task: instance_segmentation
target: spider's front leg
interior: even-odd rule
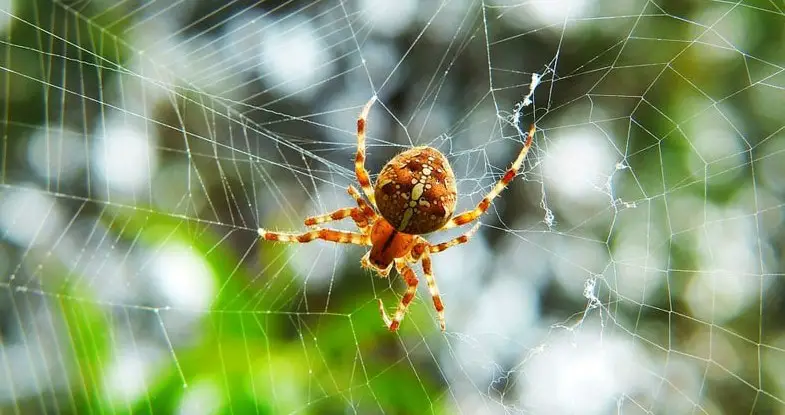
[[[423,271],[429,291],[433,301],[434,307],[436,309],[441,331],[446,331],[446,322],[444,314],[444,306],[440,296],[439,290],[432,272],[432,264],[430,254],[432,246],[423,239],[412,249],[412,260],[416,261],[421,259]],[[463,243],[461,239],[469,240],[467,239],[476,228],[475,226],[471,231],[467,233],[469,236],[463,235],[456,239],[445,244],[456,244]]]
[[[407,284],[407,290],[401,300],[394,316],[391,320],[386,312],[382,300],[378,299],[379,309],[383,319],[390,331],[396,331],[405,315],[411,302],[415,295],[417,286],[419,282],[413,270],[407,265],[405,260],[401,259],[397,259],[395,263],[397,270]],[[429,252],[429,244],[424,240],[413,247],[412,250],[410,260],[414,262],[421,260],[424,274],[438,317],[441,330],[446,331],[446,323],[444,315],[444,307],[432,271],[432,265]]]
[[[378,299],[379,310],[383,320],[390,331],[396,331],[404,317],[409,305],[414,298],[416,293],[416,289],[419,282],[413,270],[401,259],[396,259],[395,264],[398,271],[407,285],[407,289],[397,308],[393,318],[391,320],[385,309],[382,300]]]
[[[465,243],[467,243],[480,227],[481,223],[477,222],[470,230],[463,234],[453,239],[446,242],[441,243],[427,246],[430,253],[438,253],[443,251],[451,247]]]

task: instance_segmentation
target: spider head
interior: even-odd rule
[[[378,274],[383,277],[387,277],[392,269],[392,261],[385,263],[381,262],[377,259],[371,260],[371,252],[369,251],[361,260],[361,266],[365,268],[369,268],[373,270]]]
[[[371,249],[361,262],[363,266],[374,269],[381,275],[386,276],[389,272],[395,259],[404,257],[410,252],[415,243],[415,236],[397,231],[392,225],[383,218],[379,218],[374,224],[370,234],[372,245]]]

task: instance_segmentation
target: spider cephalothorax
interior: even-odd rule
[[[363,266],[372,269],[382,276],[387,276],[393,265],[407,284],[407,289],[392,319],[387,315],[382,302],[378,300],[380,313],[390,331],[397,330],[415,293],[419,281],[409,264],[421,261],[424,275],[438,315],[441,329],[445,330],[444,308],[433,276],[430,255],[468,241],[480,224],[452,240],[432,245],[420,235],[466,224],[475,220],[489,208],[491,202],[514,178],[532,144],[534,125],[529,129],[524,146],[503,177],[475,208],[454,216],[457,192],[454,174],[445,156],[436,149],[429,147],[415,147],[398,154],[385,165],[372,189],[368,172],[364,169],[365,151],[365,124],[370,109],[376,100],[375,95],[364,107],[357,123],[358,147],[355,160],[355,173],[368,203],[351,184],[347,190],[356,203],[357,207],[340,209],[328,214],[306,218],[305,225],[313,226],[326,222],[351,217],[359,229],[359,233],[317,228],[301,234],[270,232],[260,228],[257,233],[265,240],[304,243],[317,239],[372,247],[360,262]]]

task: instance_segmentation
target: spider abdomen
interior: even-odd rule
[[[445,156],[433,147],[416,147],[398,154],[385,165],[378,177],[374,187],[374,193],[378,208],[382,216],[400,232],[411,234],[425,234],[438,230],[446,224],[454,212],[456,203],[457,191],[454,174]]]

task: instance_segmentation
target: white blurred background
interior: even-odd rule
[[[0,185],[0,413],[545,413],[785,413],[785,350],[783,247],[785,139],[785,11],[773,3],[557,1],[196,1],[6,1],[0,5],[2,118]],[[355,120],[362,105],[374,94],[380,97],[369,118],[368,167],[373,176],[396,153],[417,144],[435,146],[449,158],[458,180],[460,210],[476,205],[502,175],[522,143],[519,129],[536,122],[535,144],[521,173],[481,219],[482,227],[470,243],[434,256],[434,272],[445,302],[448,332],[440,333],[427,291],[421,288],[399,333],[387,333],[375,308],[377,297],[392,307],[404,292],[398,277],[384,280],[359,268],[363,249],[320,242],[298,245],[260,243],[255,228],[303,231],[302,218],[352,205],[345,190],[354,180]],[[467,229],[429,235],[436,243]]]

